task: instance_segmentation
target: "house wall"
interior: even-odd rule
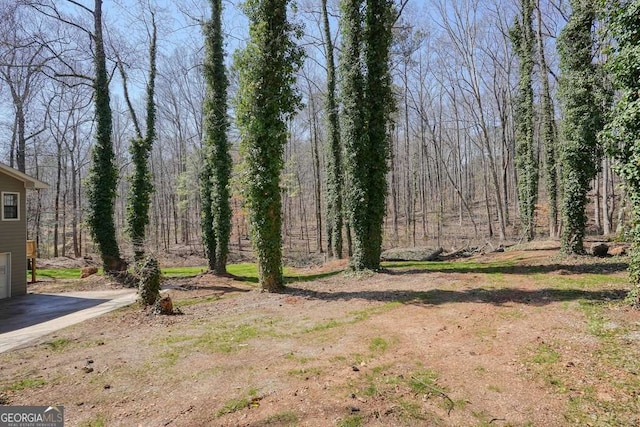
[[[16,296],[26,294],[26,287],[27,283],[26,274],[27,269],[26,246],[26,192],[24,182],[3,174],[0,170],[0,192],[16,192],[20,194],[19,221],[2,221],[2,217],[0,212],[0,253],[5,252],[11,252],[11,296]]]

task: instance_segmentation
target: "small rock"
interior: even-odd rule
[[[357,366],[353,365],[355,366],[352,366],[352,370],[355,372],[361,371],[360,370]]]
[[[352,407],[354,406],[350,407],[350,412],[352,413],[356,413],[360,411],[361,410],[357,407]]]
[[[627,254],[627,248],[623,246],[618,246],[609,249],[609,254],[612,256],[623,256]]]
[[[111,385],[109,384],[105,384],[104,387],[104,389],[110,389],[111,387]]]
[[[94,369],[92,367],[86,366],[83,369],[83,371],[86,373],[90,373],[94,371]]]
[[[86,266],[88,267],[83,267],[81,271],[81,275],[80,277],[81,279],[86,278],[97,273],[98,272],[98,268],[94,266]]]

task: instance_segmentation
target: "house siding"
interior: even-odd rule
[[[15,192],[20,194],[19,209],[19,220],[6,221],[2,221],[0,215],[0,253],[11,252],[11,297],[26,294],[26,287],[27,283],[26,274],[27,267],[26,248],[26,195],[25,184],[21,181],[0,172],[0,192]]]

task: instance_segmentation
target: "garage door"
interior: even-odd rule
[[[0,298],[6,298],[10,296],[10,253],[0,253]]]

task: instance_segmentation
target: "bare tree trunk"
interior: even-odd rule
[[[599,180],[600,174],[596,174],[593,181],[592,185],[596,193],[594,199],[594,217],[596,230],[600,234],[602,233],[601,210],[600,204],[601,200],[600,184]]]
[[[609,161],[607,158],[603,158],[602,163],[602,209],[603,231],[603,235],[608,236],[611,232],[611,221],[609,205]]]
[[[62,160],[61,143],[57,141],[57,160],[56,183],[56,187],[54,203],[54,219],[53,242],[53,256],[58,258],[59,254],[58,252],[59,240],[59,229],[60,207],[61,178]]]

